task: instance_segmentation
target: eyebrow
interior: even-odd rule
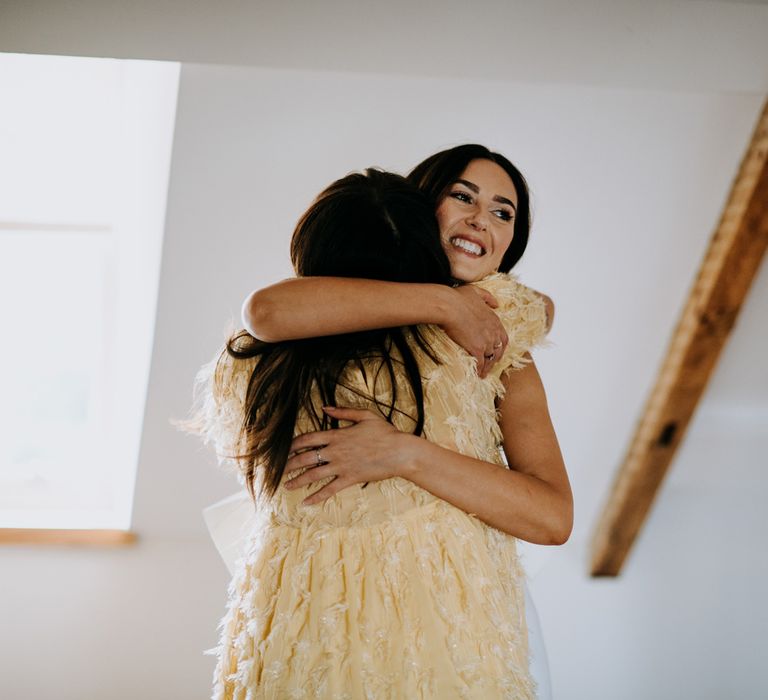
[[[454,182],[463,185],[472,191],[477,195],[481,189],[476,184],[464,179],[459,178]],[[516,205],[509,199],[500,195],[495,195],[492,199],[497,202],[509,205],[516,213]]]

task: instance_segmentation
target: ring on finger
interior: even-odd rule
[[[498,342],[494,345],[494,349],[497,349],[502,347],[503,343],[502,342]]]
[[[492,354],[487,354],[483,356],[488,360],[491,360],[495,358],[495,353],[490,353]]]
[[[320,450],[319,448],[315,450],[316,454],[316,461],[315,466],[319,465],[323,462]]]

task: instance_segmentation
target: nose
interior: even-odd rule
[[[473,229],[483,231],[487,230],[488,222],[486,214],[479,208],[478,208],[467,217],[467,222]]]

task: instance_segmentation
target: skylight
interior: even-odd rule
[[[176,63],[0,54],[0,87],[3,97],[0,131],[0,385],[0,528],[129,529],[152,344],[179,69]]]

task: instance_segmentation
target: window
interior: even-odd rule
[[[0,433],[0,528],[129,529],[152,345],[179,68],[175,63],[0,54],[0,84],[4,106],[0,116],[0,307]]]

